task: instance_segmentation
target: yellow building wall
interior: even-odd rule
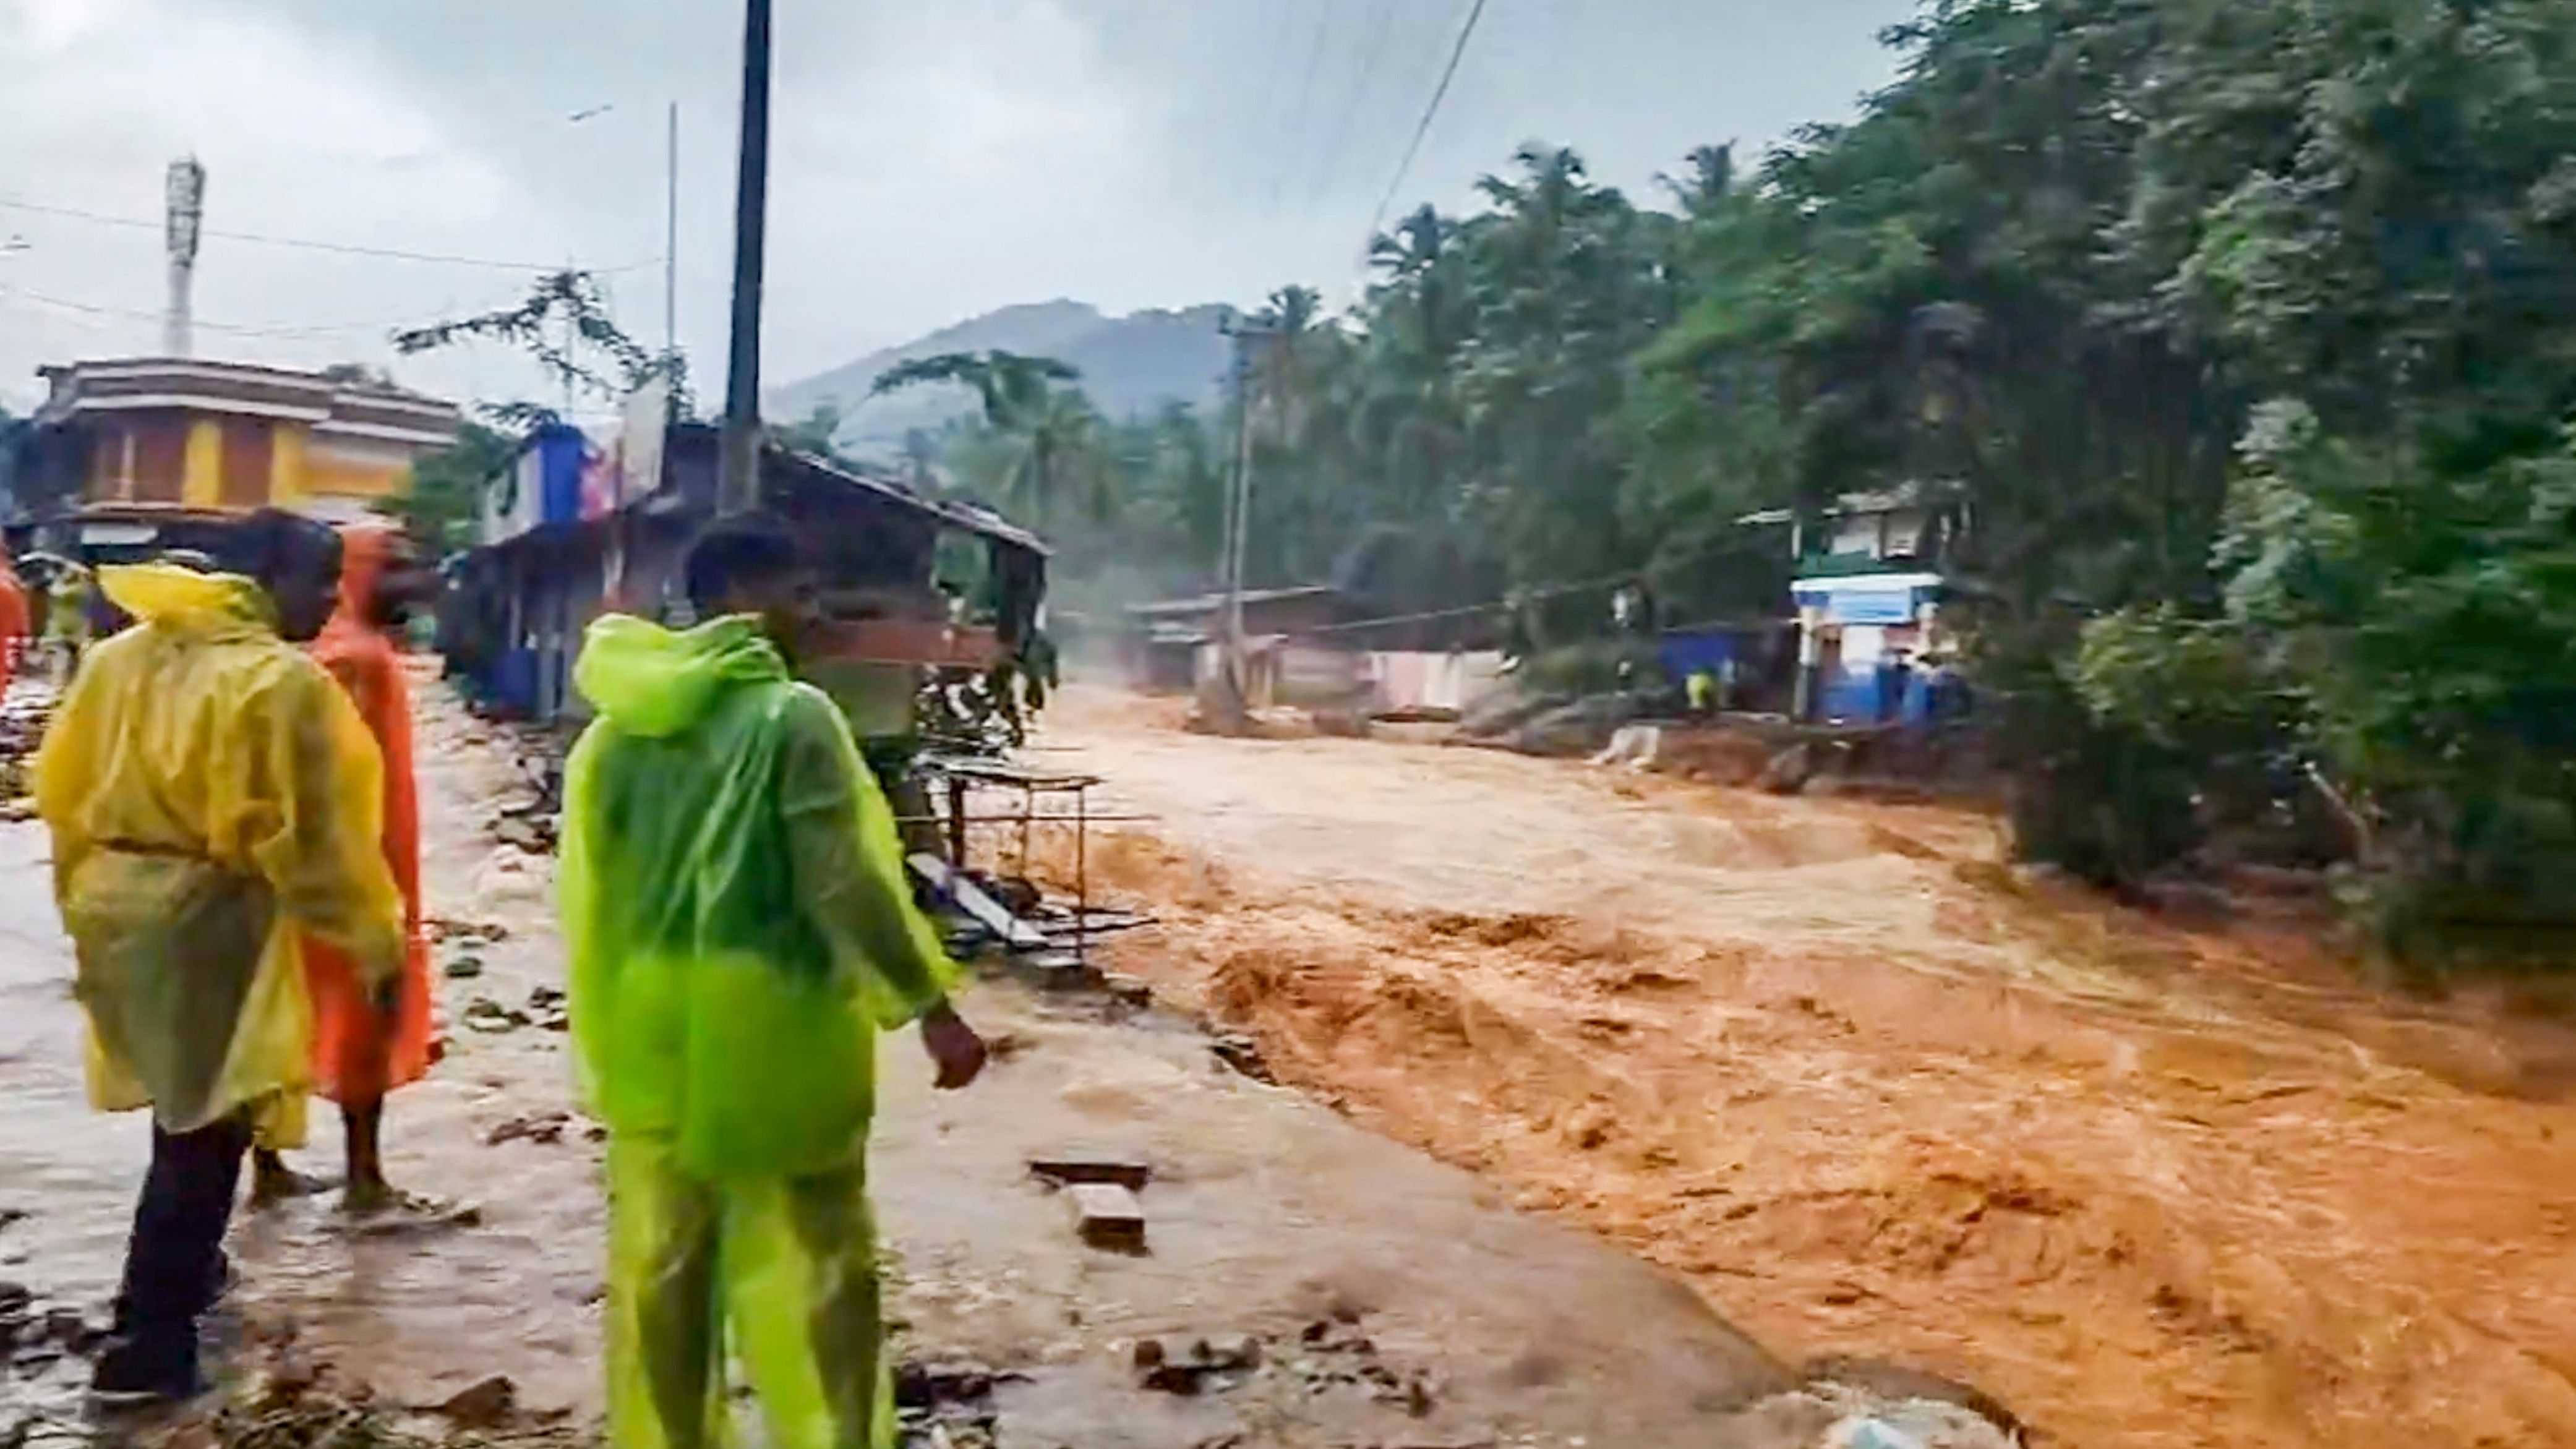
[[[185,449],[181,500],[186,506],[212,508],[221,504],[222,422],[215,417],[197,417],[189,420]]]
[[[281,421],[274,428],[270,464],[269,498],[277,506],[290,507],[308,497],[306,482],[306,463],[309,429],[305,424]]]
[[[392,495],[400,489],[408,474],[408,462],[389,465],[354,460],[319,457],[308,452],[301,474],[304,494],[372,498]]]

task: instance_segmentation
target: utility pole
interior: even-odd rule
[[[719,477],[719,511],[744,511],[758,506],[760,435],[759,369],[768,147],[772,0],[746,0],[729,364]]]
[[[678,101],[668,103],[666,149],[666,239],[664,265],[665,363],[677,357],[676,324],[676,259],[679,207],[679,158],[680,118]]]
[[[1236,417],[1236,463],[1226,511],[1220,575],[1224,597],[1225,707],[1232,715],[1228,728],[1241,725],[1247,704],[1249,679],[1245,650],[1243,599],[1252,496],[1254,448],[1252,414],[1255,401],[1254,358],[1255,348],[1275,333],[1267,324],[1238,322],[1230,318],[1222,327],[1234,344],[1233,383]]]

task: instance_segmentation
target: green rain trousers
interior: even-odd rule
[[[940,1001],[952,969],[905,887],[892,816],[830,700],[790,677],[751,619],[721,619],[682,633],[614,614],[589,630],[576,680],[600,714],[567,761],[560,894],[570,965],[571,1022],[585,1093],[610,1132],[609,1421],[616,1449],[717,1449],[728,1442],[727,1359],[738,1357],[759,1397],[775,1449],[882,1449],[893,1442],[865,1178],[875,1036]]]
[[[725,1363],[729,1336],[779,1449],[888,1449],[894,1439],[888,1374],[880,1360],[881,1306],[862,1158],[824,1173],[716,1184],[679,1169],[667,1144],[612,1136],[608,1154],[611,1229],[607,1335],[611,1443],[621,1449],[696,1449],[730,1442]]]

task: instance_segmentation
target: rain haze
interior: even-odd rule
[[[679,339],[710,388],[721,374],[730,235],[739,20],[728,7],[646,0],[507,5],[484,0],[0,0],[0,400],[24,410],[43,362],[156,351],[163,284],[157,223],[164,167],[193,152],[210,175],[196,302],[201,354],[302,365],[392,361],[388,330],[512,302],[535,266],[580,265],[603,275],[621,323],[660,341],[667,107],[680,106]],[[1003,0],[851,5],[788,1],[779,7],[765,378],[781,384],[997,306],[1069,296],[1112,311],[1255,300],[1292,280],[1348,297],[1371,222],[1451,48],[1465,6],[1457,0]],[[1875,33],[1912,9],[1900,0],[1830,0],[1790,7],[1747,0],[1493,0],[1395,204],[1470,205],[1474,180],[1533,137],[1576,146],[1601,177],[1644,197],[1691,146],[1728,139],[1758,149],[1808,121],[1841,119],[1892,71]],[[502,398],[544,389],[515,355],[475,348],[400,362],[403,381],[451,394]],[[429,262],[283,246],[223,232],[467,259]]]

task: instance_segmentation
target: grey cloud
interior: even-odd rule
[[[1069,294],[1115,309],[1252,298],[1289,279],[1348,289],[1368,219],[1439,68],[1466,0],[780,0],[768,376],[779,382],[991,306]],[[739,10],[721,0],[0,0],[0,69],[63,70],[38,155],[0,155],[0,196],[125,197],[118,211],[148,210],[164,154],[189,143],[208,151],[216,224],[606,265],[660,252],[662,104],[683,106],[682,340],[710,371],[721,350]],[[1905,0],[1491,0],[1483,27],[1402,198],[1466,205],[1473,180],[1531,137],[1576,145],[1605,179],[1638,189],[1700,141],[1768,142],[1803,120],[1837,118],[1890,72],[1873,32],[1911,11]],[[392,263],[339,264],[239,247],[210,253],[203,314],[290,323],[400,316],[497,301],[508,276]],[[122,15],[110,40],[121,60],[182,75],[191,58],[155,50],[215,44],[253,73],[170,89],[90,83],[104,59],[47,52],[27,39],[41,15],[89,3]],[[0,259],[0,288],[22,273],[60,294],[147,310],[158,302],[149,238],[112,237],[95,264],[67,252],[51,228],[42,267]],[[505,359],[455,358],[406,367],[437,385],[509,392],[530,380]],[[615,279],[620,312],[645,333],[659,332],[659,282],[649,269]],[[0,298],[0,388],[32,366],[16,303]],[[243,340],[274,353],[382,352],[373,335]],[[76,340],[54,325],[43,346]]]

